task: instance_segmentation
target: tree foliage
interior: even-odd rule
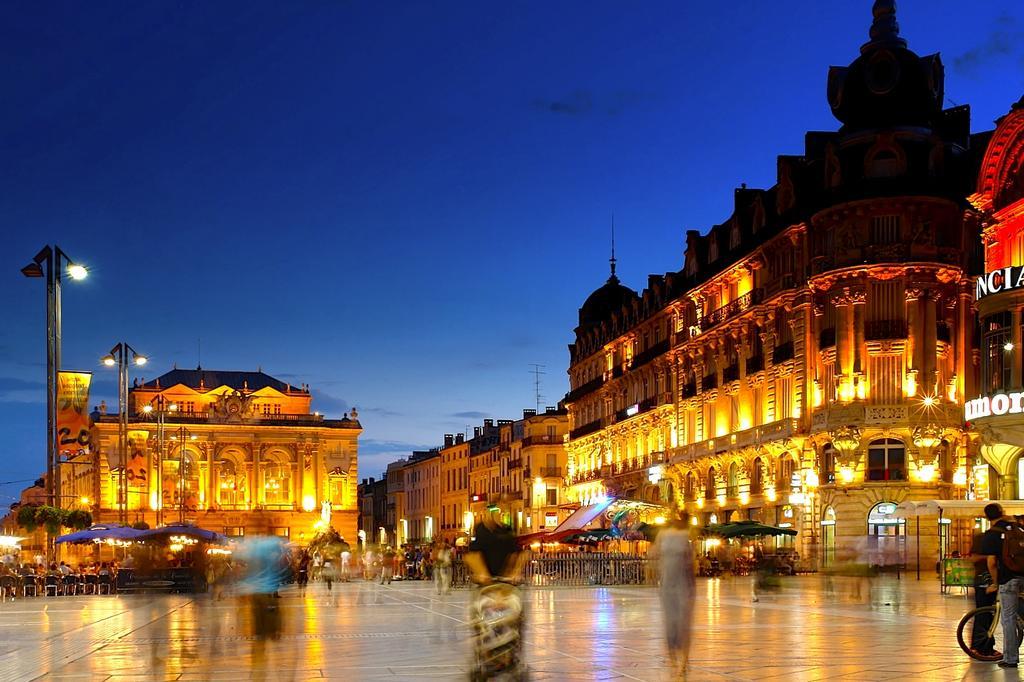
[[[29,532],[33,532],[42,525],[50,535],[59,534],[62,527],[77,530],[88,528],[92,525],[92,516],[90,512],[83,510],[69,510],[46,505],[23,505],[18,510],[16,518],[18,525],[24,528]]]

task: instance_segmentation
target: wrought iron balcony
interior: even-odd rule
[[[605,381],[603,376],[598,377],[585,383],[569,392],[566,397],[566,401],[571,402],[575,401],[584,396],[597,390],[602,387]]]
[[[638,354],[631,360],[630,369],[635,369],[646,364],[668,351],[670,347],[668,339],[657,343]]]
[[[760,288],[752,290],[746,294],[735,299],[702,317],[700,324],[701,330],[703,332],[759,303],[763,300],[763,289]]]
[[[865,340],[900,339],[908,337],[906,321],[901,319],[894,319],[892,320],[873,320],[865,322],[864,332]]]
[[[792,340],[788,342],[778,345],[773,349],[772,358],[773,364],[779,364],[793,358],[794,354],[794,349]]]

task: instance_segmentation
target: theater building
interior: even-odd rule
[[[175,369],[151,381],[134,385],[129,391],[127,458],[121,457],[118,416],[100,408],[93,412],[92,453],[81,455],[62,466],[63,486],[69,495],[90,499],[96,522],[117,522],[125,505],[127,522],[144,521],[151,526],[183,521],[232,536],[268,533],[287,537],[300,545],[312,538],[314,523],[329,515],[331,524],[345,537],[355,541],[358,521],[357,472],[358,438],[361,432],[356,411],[334,420],[312,410],[312,396],[307,386],[292,386],[260,371],[252,372]]]
[[[876,1],[868,41],[851,65],[828,69],[828,103],[840,126],[836,131],[807,133],[803,153],[777,157],[777,184],[767,189],[737,188],[732,213],[723,223],[688,233],[680,271],[651,276],[642,292],[623,286],[615,273],[582,304],[570,354],[568,496],[580,506],[611,497],[678,505],[695,525],[750,518],[799,530],[795,547],[813,566],[833,561],[840,555],[870,550],[911,561],[904,524],[891,513],[899,501],[965,497],[973,450],[961,419],[965,393],[973,391],[975,326],[972,312],[978,213],[969,203],[987,135],[971,136],[968,107],[943,108],[944,71],[939,55],[918,56],[899,34],[893,2]],[[934,531],[922,540],[922,555],[931,556],[939,541]],[[1006,325],[1019,344],[1020,320]],[[1021,380],[1019,366],[1006,377]]]
[[[980,494],[1002,499],[1024,499],[1024,408],[1024,379],[1022,375],[1022,334],[1024,298],[1024,141],[1024,101],[1022,97],[999,122],[982,160],[976,192],[970,199],[983,225],[981,238],[984,252],[984,270],[975,280],[973,289],[980,326],[980,381],[965,408],[965,418],[977,435],[983,460],[978,460],[972,468],[971,486]]]

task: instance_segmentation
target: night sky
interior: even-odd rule
[[[867,39],[871,1],[681,2],[352,3],[326,2],[6,2],[0,8],[2,221],[0,363],[0,483],[1,504],[44,470],[44,292],[41,280],[27,280],[18,272],[45,243],[57,243],[92,270],[86,282],[66,284],[64,292],[64,367],[96,371],[94,400],[116,404],[115,376],[97,361],[118,341],[125,340],[152,359],[141,377],[199,364],[208,369],[261,369],[287,382],[312,384],[315,408],[333,417],[356,405],[365,430],[360,445],[360,476],[378,475],[388,461],[490,418],[514,418],[535,402],[530,363],[544,364],[543,404],[555,404],[567,389],[568,350],[580,303],[608,276],[610,221],[615,215],[618,273],[626,285],[642,290],[648,274],[680,269],[686,228],[703,230],[729,217],[734,187],[773,185],[776,154],[801,154],[805,130],[836,130],[825,97],[827,66],[849,64]],[[948,104],[971,104],[975,130],[985,130],[1024,93],[1024,10],[1018,0],[899,2],[900,31],[919,55],[942,51]]]

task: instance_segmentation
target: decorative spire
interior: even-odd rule
[[[611,223],[611,256],[609,260],[610,266],[610,276],[609,281],[619,282],[616,274],[616,264],[617,260],[615,256],[615,241],[614,218],[614,214],[612,214]]]
[[[874,48],[884,46],[907,47],[907,41],[899,36],[899,28],[896,18],[896,5],[895,0],[876,0],[872,8],[873,22],[869,31],[870,41],[861,47],[862,53]]]

